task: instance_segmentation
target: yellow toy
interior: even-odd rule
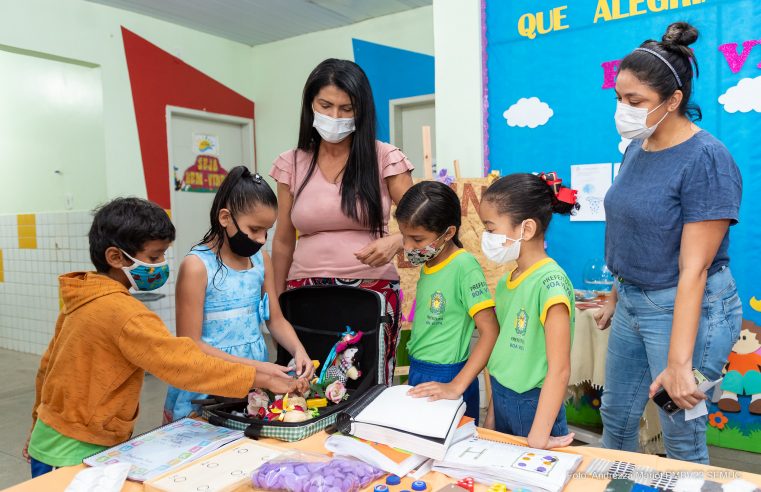
[[[306,401],[307,408],[309,409],[326,407],[328,403],[326,398],[311,398]]]

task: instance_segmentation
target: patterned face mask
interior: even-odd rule
[[[133,265],[126,267],[121,267],[126,275],[131,285],[135,290],[142,291],[149,291],[157,289],[163,286],[169,278],[169,266],[166,260],[162,262],[154,264],[145,263],[132,257],[122,250],[120,250],[126,257],[133,261]]]
[[[444,249],[446,242],[442,242],[439,246],[434,246],[437,242],[445,236],[446,232],[445,232],[431,243],[423,248],[405,249],[404,253],[407,261],[413,265],[419,266],[429,261],[434,258]]]

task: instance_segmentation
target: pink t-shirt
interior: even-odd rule
[[[294,203],[291,212],[291,220],[299,235],[288,276],[288,280],[314,277],[398,280],[398,274],[392,262],[379,268],[373,268],[360,262],[354,254],[376,239],[368,228],[345,215],[341,209],[340,183],[330,183],[316,166],[312,176]],[[379,171],[382,181],[380,185],[384,227],[386,232],[390,213],[391,199],[385,178],[412,170],[414,166],[398,148],[382,142],[376,142]],[[274,163],[270,174],[277,182],[288,185],[293,195],[300,189],[311,163],[312,153],[291,150],[281,154]]]

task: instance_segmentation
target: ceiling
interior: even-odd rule
[[[372,18],[430,5],[433,0],[86,0],[92,2],[142,14],[252,46],[313,32],[344,26]]]

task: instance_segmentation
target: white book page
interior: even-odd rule
[[[420,435],[442,439],[446,437],[459,408],[462,403],[462,398],[455,400],[439,400],[431,403],[425,398],[414,398],[406,394],[412,387],[408,385],[397,385],[385,390],[357,415],[355,421],[384,426]]]

